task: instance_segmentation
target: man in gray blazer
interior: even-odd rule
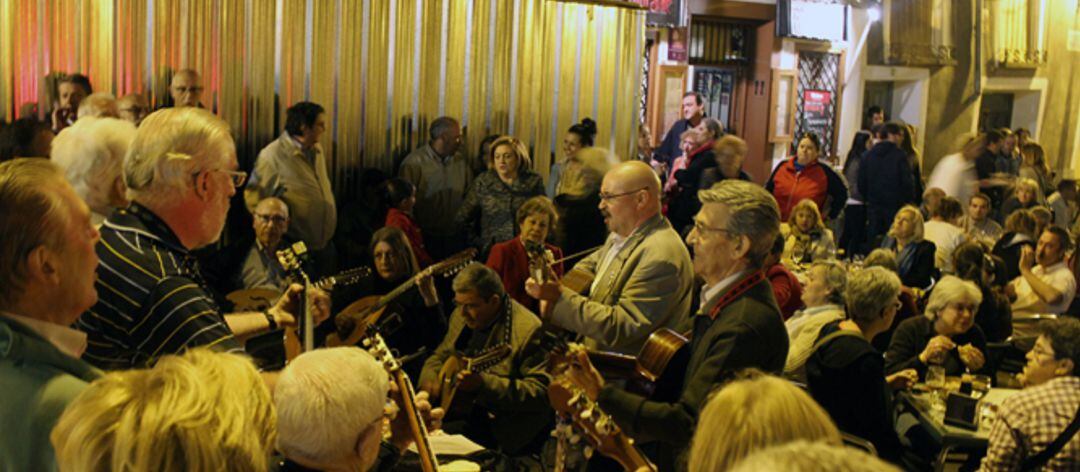
[[[675,329],[688,328],[687,317],[692,299],[693,267],[687,248],[668,222],[661,214],[660,181],[649,165],[639,161],[628,161],[615,166],[605,175],[601,187],[599,207],[610,233],[603,247],[575,265],[573,270],[584,272],[595,277],[585,296],[553,283],[537,284],[530,280],[526,286],[531,295],[547,301],[551,308],[547,316],[553,324],[585,336],[588,347],[635,355],[653,331],[666,327]]]

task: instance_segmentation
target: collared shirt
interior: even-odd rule
[[[796,311],[791,318],[785,321],[785,326],[790,338],[794,339],[799,332],[801,332],[803,326],[817,314],[828,312],[842,312],[846,309],[843,306],[834,304],[825,304],[820,306],[810,307]]]
[[[455,225],[455,218],[460,207],[473,180],[473,173],[466,158],[458,154],[445,157],[439,156],[430,145],[426,144],[410,153],[402,162],[399,175],[416,187],[416,202],[413,212],[416,221],[425,233],[443,237],[457,235],[463,231]]]
[[[293,240],[304,241],[311,250],[320,250],[326,246],[334,234],[337,222],[336,202],[328,175],[324,153],[318,144],[306,150],[285,131],[279,138],[267,146],[260,152],[247,188],[258,193],[259,198],[278,197],[289,206],[290,222],[287,235]]]
[[[45,321],[0,311],[0,315],[19,322],[39,335],[65,354],[77,359],[83,354],[87,345],[87,337],[86,333],[64,326]]]
[[[990,432],[987,454],[981,465],[981,471],[1018,470],[1024,460],[1041,452],[1063,432],[1076,414],[1080,403],[1080,378],[1073,376],[1053,378],[1043,384],[1027,388],[1006,399],[998,409],[998,415]],[[1080,470],[1080,434],[1077,434],[1039,470]]]
[[[965,216],[962,220],[961,226],[970,239],[981,241],[992,247],[1003,234],[1003,230],[1002,226],[992,219],[988,217],[979,222],[974,220],[969,216]]]
[[[181,243],[169,226],[149,210],[136,203],[126,209],[112,213],[101,229],[101,237],[95,249],[100,260],[95,284],[99,301],[79,318],[76,327],[88,335],[88,345],[83,357],[87,362],[104,369],[123,369],[144,367],[160,356],[179,353],[190,347],[209,346],[219,350],[242,351],[241,346],[234,338],[200,273],[196,260]]]
[[[698,312],[699,315],[708,314],[706,311],[707,305],[712,299],[744,276],[748,272],[744,270],[729,276],[723,279],[713,286],[704,285],[701,289],[701,294]]]
[[[1023,275],[1015,279],[1016,300],[1012,304],[1012,310],[1014,317],[1018,315],[1051,314],[1060,314],[1066,311],[1076,293],[1076,280],[1064,261],[1048,267],[1037,265],[1032,268],[1032,274],[1062,293],[1062,301],[1052,305],[1045,302],[1034,292]]]
[[[244,260],[239,277],[239,286],[244,289],[261,288],[268,288],[276,290],[284,290],[286,283],[286,273],[277,258],[267,253],[262,244],[256,240]]]
[[[597,285],[603,278],[602,276],[606,271],[608,267],[629,240],[633,233],[629,236],[623,237],[612,231],[608,237],[613,241],[608,250],[604,255],[597,267],[597,271],[590,289],[591,292],[595,292]]]

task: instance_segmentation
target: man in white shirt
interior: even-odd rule
[[[87,334],[68,328],[98,300],[94,284],[98,258],[94,249],[100,235],[91,222],[89,207],[79,198],[56,165],[41,159],[17,159],[0,164],[0,235],[0,297],[0,377],[0,390],[4,397],[0,407],[0,470],[54,470],[56,466],[49,435],[63,409],[101,373],[79,359],[87,344]]]
[[[1033,315],[1058,314],[1065,312],[1076,294],[1076,280],[1065,262],[1065,256],[1072,246],[1069,236],[1063,229],[1053,226],[1046,229],[1039,238],[1035,252],[1026,247],[1022,250],[1019,266],[1021,275],[1009,284],[1006,289],[1011,301],[1014,324],[1014,336],[1019,337],[1033,334],[1031,323],[1025,323],[1024,319]]]
[[[975,167],[975,159],[985,151],[985,139],[969,136],[961,151],[948,155],[941,159],[935,167],[927,183],[927,188],[939,188],[944,191],[946,195],[953,197],[962,202],[965,202],[978,191],[978,179]]]
[[[955,198],[947,196],[932,210],[931,220],[924,224],[924,239],[932,242],[936,245],[935,266],[945,274],[952,274],[954,270],[952,256],[955,249],[967,240],[965,233],[958,225],[960,219],[963,215],[963,208],[960,202]]]
[[[979,192],[972,196],[969,201],[968,214],[962,219],[961,226],[969,239],[979,241],[992,248],[1003,233],[1003,229],[1001,225],[989,217],[991,209],[991,198],[986,194]]]

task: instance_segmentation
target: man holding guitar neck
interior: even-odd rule
[[[477,443],[511,456],[536,453],[547,437],[552,414],[547,397],[548,377],[543,367],[545,358],[538,345],[537,332],[541,324],[535,315],[509,297],[495,271],[479,263],[472,263],[454,278],[453,285],[457,307],[450,317],[448,334],[425,364],[419,379],[422,391],[433,392],[439,387],[438,374],[451,355],[460,353],[468,357],[477,357],[496,349],[510,345],[509,355],[482,373],[463,371],[456,376],[457,397],[469,394],[475,395],[475,401],[458,404],[462,411],[457,411],[452,407],[447,413],[451,419],[443,425],[447,432],[464,434]],[[464,417],[464,421],[453,421],[453,416]],[[442,396],[450,393],[442,388]]]
[[[763,276],[761,265],[779,230],[779,210],[774,198],[760,186],[738,180],[726,180],[712,189],[701,191],[698,195],[703,205],[686,240],[694,249],[694,272],[705,280],[700,303],[693,313],[690,355],[680,397],[673,403],[655,401],[626,391],[605,381],[582,350],[575,351],[568,373],[569,380],[582,389],[628,434],[640,443],[660,442],[665,445],[656,449],[658,457],[653,458],[660,470],[674,470],[675,457],[689,445],[697,416],[709,393],[736,371],[752,366],[775,374],[783,370],[788,348],[788,338],[768,280]]]
[[[241,351],[238,339],[295,323],[303,286],[293,285],[275,305],[265,312],[222,315],[190,251],[213,243],[221,236],[230,200],[247,175],[238,171],[235,148],[227,123],[207,111],[191,107],[162,109],[145,118],[124,162],[124,176],[133,204],[112,214],[103,225],[96,251],[101,261],[97,271],[98,302],[79,318],[76,326],[89,335],[88,347],[82,358],[103,369],[141,368],[152,363],[155,358],[200,345],[227,351]],[[312,315],[317,324],[328,316],[330,298],[318,291],[312,294]]]
[[[660,181],[650,166],[640,161],[628,161],[614,166],[602,180],[599,206],[610,234],[602,247],[575,265],[572,272],[588,274],[594,278],[587,297],[551,281],[539,284],[531,278],[526,283],[526,290],[531,296],[549,302],[550,314],[540,313],[554,324],[587,337],[587,346],[635,355],[653,331],[666,327],[676,329],[684,326],[691,302],[693,281],[692,265],[687,249],[669,223],[661,214]]]

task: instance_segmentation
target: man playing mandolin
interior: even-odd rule
[[[654,459],[660,470],[674,470],[674,460],[689,444],[697,416],[707,397],[728,375],[745,368],[754,367],[778,374],[783,368],[788,348],[788,338],[768,280],[762,274],[761,265],[779,230],[779,210],[773,197],[761,187],[740,180],[726,180],[712,189],[698,193],[703,206],[697,215],[687,241],[694,249],[694,272],[705,280],[700,306],[695,307],[690,355],[679,399],[673,403],[654,401],[605,382],[584,351],[575,350],[567,375],[569,380],[579,387],[628,434],[642,444],[655,441],[663,443]]]
[[[483,446],[514,456],[538,452],[547,436],[551,413],[546,390],[549,379],[543,368],[544,357],[538,346],[536,336],[540,323],[537,317],[507,295],[497,273],[484,265],[473,263],[462,270],[453,281],[456,307],[450,318],[448,333],[431,357],[426,361],[420,379],[421,390],[460,398],[467,395],[476,396],[474,401],[455,402],[447,413],[451,420],[445,423],[443,429],[451,433],[462,433]],[[439,373],[451,356],[477,357],[510,346],[509,354],[483,372],[458,371],[447,388],[439,380]],[[455,416],[463,420],[452,421]]]

